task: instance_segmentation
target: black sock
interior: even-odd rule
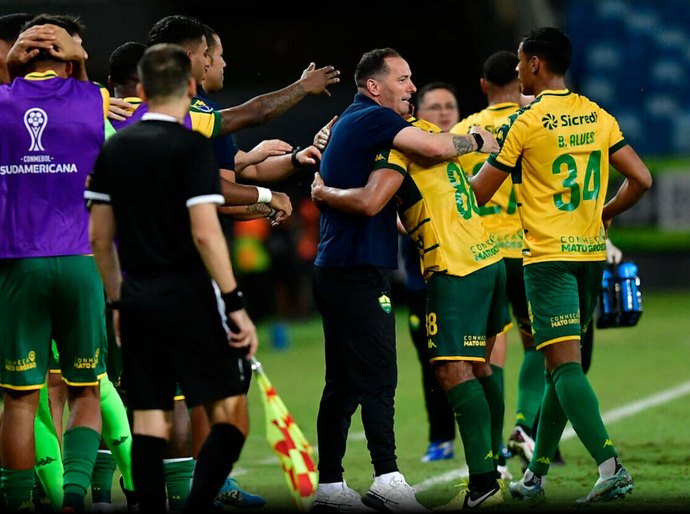
[[[156,437],[134,434],[132,440],[132,474],[139,503],[140,512],[153,513],[166,512],[166,495],[163,460],[166,443],[165,439]]]
[[[234,464],[238,459],[245,440],[244,435],[232,424],[219,423],[212,426],[210,433],[200,450],[195,469],[192,486],[188,500],[185,506],[184,512],[206,512],[210,510],[213,500],[217,495],[225,479],[229,474]]]

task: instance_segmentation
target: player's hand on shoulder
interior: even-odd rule
[[[300,79],[303,89],[309,94],[323,94],[331,97],[331,94],[326,87],[340,82],[340,71],[333,66],[327,66],[316,69],[316,65],[312,62],[303,72]]]
[[[110,103],[107,117],[112,120],[123,121],[128,118],[132,116],[132,114],[136,108],[136,106],[124,100],[125,99],[110,97]]]

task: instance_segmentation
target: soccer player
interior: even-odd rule
[[[512,175],[525,241],[523,256],[525,288],[532,322],[532,331],[537,350],[543,352],[547,374],[533,456],[522,478],[510,484],[512,496],[537,500],[543,498],[545,478],[567,421],[571,424],[598,467],[599,477],[590,493],[578,501],[582,503],[613,500],[633,491],[633,479],[621,463],[612,440],[607,432],[600,414],[597,397],[585,375],[580,362],[580,340],[582,328],[589,323],[597,300],[606,254],[607,229],[615,216],[634,205],[651,186],[652,180],[648,169],[624,139],[616,120],[596,103],[567,89],[565,79],[572,53],[570,39],[560,30],[551,26],[531,30],[521,41],[517,52],[519,59],[517,67],[522,93],[537,96],[528,107],[513,116],[500,130],[501,150],[488,159],[470,181],[479,203],[483,205],[492,197],[508,176]],[[609,165],[625,176],[625,180],[612,199],[606,202]]]
[[[478,211],[489,233],[499,247],[507,273],[507,297],[512,307],[512,312],[517,322],[525,353],[523,359],[518,382],[518,406],[517,410],[518,430],[526,429],[530,435],[538,411],[543,389],[543,356],[535,350],[532,337],[522,274],[522,254],[523,236],[512,181],[508,179],[485,206],[479,207]],[[480,88],[487,98],[488,107],[466,117],[451,129],[452,133],[465,134],[476,124],[495,134],[510,116],[520,110],[521,94],[516,68],[518,59],[513,51],[497,51],[484,60]],[[508,324],[505,331],[498,335],[491,355],[491,365],[501,387],[502,395],[504,390],[503,370],[505,362]],[[492,418],[493,441],[500,441],[499,448],[493,448],[499,471],[504,479],[511,479],[502,450],[503,416]],[[459,161],[467,174],[472,175],[478,172],[488,155],[474,152],[459,157]]]
[[[87,237],[88,217],[84,211],[82,196],[84,184],[105,136],[104,122],[108,101],[108,92],[95,84],[74,78],[74,73],[84,71],[85,54],[80,44],[82,27],[76,19],[65,16],[40,15],[32,19],[25,28],[71,34],[64,42],[78,46],[79,63],[61,61],[65,47],[57,48],[50,42],[21,53],[27,75],[0,89],[1,118],[0,123],[0,160],[0,220],[2,233],[8,236],[0,239],[0,345],[5,363],[0,373],[4,391],[4,421],[2,429],[2,489],[10,511],[30,506],[35,461],[34,420],[40,389],[44,386],[52,337],[63,357],[62,373],[66,382],[71,415],[63,438],[64,486],[63,507],[82,511],[100,441],[101,421],[98,384],[104,368],[100,352],[105,343],[103,285],[99,279]]]
[[[426,451],[420,461],[427,462],[453,458],[456,429],[455,416],[445,393],[438,383],[433,366],[429,360],[425,322],[426,316],[426,296],[427,286],[421,271],[417,247],[414,239],[401,235],[401,255],[406,271],[406,286],[409,311],[408,325],[411,338],[415,347],[422,370],[422,382],[426,411],[429,424],[429,443]],[[431,82],[423,86],[417,91],[415,116],[420,119],[429,121],[447,132],[459,121],[460,115],[454,87],[450,83],[440,82]]]

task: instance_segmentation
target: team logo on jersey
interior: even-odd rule
[[[208,113],[213,111],[213,108],[201,100],[199,99],[195,99],[192,105],[193,108],[201,112],[203,112]]]
[[[552,114],[551,113],[547,113],[541,120],[544,127],[550,130],[554,129],[558,126],[558,122],[556,117]]]
[[[384,312],[389,313],[391,312],[392,306],[390,298],[385,294],[382,294],[378,299],[378,301],[381,307]]]
[[[24,122],[31,138],[31,144],[28,151],[43,151],[45,150],[42,144],[41,139],[43,133],[48,122],[48,117],[46,112],[42,109],[34,107],[26,111],[24,115]]]

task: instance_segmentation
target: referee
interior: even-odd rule
[[[182,124],[196,90],[188,56],[178,45],[158,44],[147,49],[139,64],[138,92],[150,109],[139,122],[121,130],[108,141],[99,156],[85,196],[90,203],[90,236],[92,247],[112,308],[118,313],[123,359],[123,379],[133,413],[132,469],[135,486],[143,512],[162,512],[167,510],[162,456],[169,438],[175,388],[179,382],[189,407],[203,405],[213,427],[199,454],[192,489],[184,511],[206,512],[239,456],[247,434],[246,403],[241,401],[249,375],[246,359],[255,354],[258,344],[255,326],[243,308],[243,300],[232,271],[226,243],[218,221],[217,204],[222,204],[218,168],[211,143],[201,135],[185,128]]]

